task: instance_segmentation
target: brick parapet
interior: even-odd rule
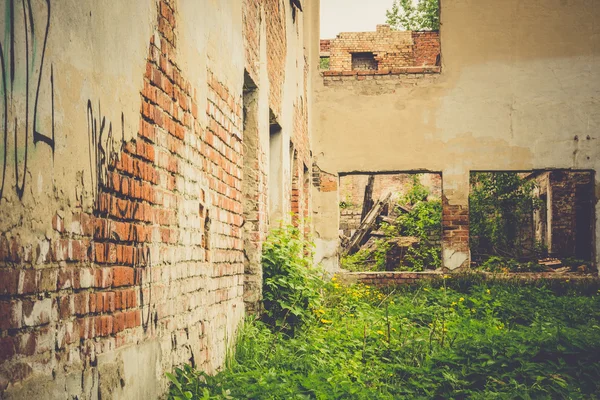
[[[342,32],[334,39],[321,40],[320,53],[322,57],[330,57],[329,70],[337,72],[347,72],[373,69],[384,73],[406,73],[400,70],[409,67],[439,67],[441,50],[439,32],[435,31],[427,32],[398,31],[392,30],[387,25],[380,25],[375,32]],[[353,62],[354,55],[359,53],[372,55],[372,63],[361,61]],[[440,73],[440,68],[429,69],[425,70],[417,73]]]

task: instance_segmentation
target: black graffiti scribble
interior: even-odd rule
[[[137,234],[137,230],[132,225],[134,249],[134,260],[133,260],[135,276],[135,282],[139,282],[140,304],[140,308],[142,315],[142,326],[145,332],[148,330],[152,312],[150,305],[152,300],[152,280],[150,279],[148,283],[148,299],[145,299],[143,287],[144,285],[144,270],[147,269],[149,275],[151,275],[152,269],[152,262],[150,249],[146,243],[140,243]],[[144,317],[143,310],[146,303],[148,308],[146,317]]]
[[[87,101],[87,109],[88,139],[90,170],[95,210],[99,210],[99,198],[101,190],[107,186],[109,168],[115,165],[118,160],[118,154],[124,144],[124,116],[121,112],[121,143],[119,147],[113,135],[112,122],[109,122],[107,127],[106,117],[102,115],[100,104],[98,102],[98,112],[95,116],[91,100]]]
[[[105,211],[100,208],[100,194],[110,192],[109,181],[109,172],[114,170],[120,153],[124,150],[125,142],[124,125],[124,114],[121,112],[121,136],[119,144],[113,133],[112,122],[107,122],[106,117],[102,114],[100,102],[95,115],[91,100],[87,100],[86,112],[88,131],[88,141],[90,170],[94,202],[94,215],[101,218]],[[138,286],[140,297],[140,308],[142,312],[142,325],[144,332],[148,330],[152,317],[152,310],[150,306],[152,295],[152,281],[148,281],[148,296],[144,295],[144,271],[151,275],[152,262],[150,249],[145,241],[140,241],[138,234],[138,229],[145,225],[130,223],[126,238],[115,236],[112,239],[118,242],[130,242],[133,246],[133,256],[134,280]],[[126,219],[138,219],[141,202],[127,201],[114,204],[119,218]],[[109,246],[104,246],[104,260],[109,258]],[[148,307],[147,316],[143,314],[144,305]]]
[[[1,86],[3,95],[0,101],[4,102],[0,109],[3,113],[2,123],[3,147],[3,157],[0,190],[0,202],[3,195],[6,182],[6,178],[8,155],[8,137],[12,132],[14,139],[14,151],[15,185],[17,195],[21,200],[25,192],[30,137],[35,145],[41,142],[51,147],[53,159],[55,148],[54,86],[53,68],[50,64],[51,129],[49,135],[41,131],[38,125],[38,110],[48,35],[50,26],[51,6],[51,0],[45,0],[46,10],[41,7],[36,7],[36,14],[46,11],[45,23],[42,27],[43,37],[41,52],[37,45],[36,36],[36,25],[31,0],[7,0],[8,4],[5,24],[9,32],[8,39],[4,46],[0,42],[0,58]],[[15,110],[24,94],[25,100],[25,110],[21,115],[9,116],[9,112],[17,114]],[[23,94],[19,78],[19,71],[25,75],[25,91]],[[19,132],[18,126],[19,118],[25,118],[24,128]],[[19,63],[18,56],[19,52],[23,52],[25,56],[25,64]],[[19,151],[21,145],[23,152],[21,169],[19,165]],[[16,11],[20,4],[22,14]],[[29,108],[33,101],[33,109]],[[35,59],[39,53],[39,60]],[[16,27],[21,22],[22,26]],[[34,94],[29,90],[34,89]],[[13,131],[9,132],[12,125]]]

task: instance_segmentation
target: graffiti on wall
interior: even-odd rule
[[[41,143],[50,147],[53,157],[55,148],[54,115],[54,78],[52,65],[46,71],[44,62],[50,25],[51,5],[50,0],[43,1],[43,6],[32,8],[32,0],[8,0],[4,16],[5,36],[0,45],[0,88],[1,138],[3,146],[0,155],[2,157],[0,175],[0,202],[10,178],[7,173],[10,158],[14,158],[14,188],[20,200],[25,192],[28,160],[31,142],[34,146]],[[42,101],[49,102],[51,113],[51,125],[45,129],[41,128],[39,108]],[[46,89],[47,96],[41,96],[41,88]],[[9,149],[9,137],[15,144]]]
[[[109,167],[113,165],[117,162],[118,152],[122,148],[124,141],[124,116],[121,112],[121,136],[119,146],[113,134],[113,129],[112,122],[107,122],[106,117],[102,115],[100,103],[98,103],[98,109],[95,115],[91,100],[87,101],[87,117],[88,133],[89,155],[90,170],[94,202],[95,208],[97,209],[100,191],[107,183]]]

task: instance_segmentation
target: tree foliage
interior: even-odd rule
[[[394,0],[391,9],[386,11],[386,21],[393,29],[402,30],[418,31],[425,30],[439,30],[440,25],[439,12],[439,0]]]
[[[534,197],[533,192],[535,186],[534,182],[525,179],[513,172],[479,172],[471,175],[471,191],[469,199],[470,217],[470,237],[471,251],[475,258],[483,260],[491,256],[501,256],[520,259],[526,259],[536,255],[533,248],[527,248],[527,237],[523,235],[523,230],[528,228],[527,223],[530,219],[534,209],[539,206],[539,200]]]

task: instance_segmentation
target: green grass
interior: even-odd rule
[[[171,397],[217,399],[403,399],[600,399],[600,297],[596,284],[574,291],[563,285],[559,289],[510,283],[488,283],[449,279],[426,286],[398,288],[388,294],[362,285],[344,287],[334,282],[326,287],[321,307],[312,311],[314,317],[291,337],[258,321],[249,321],[241,331],[235,354],[224,371],[212,378],[187,367],[172,375]]]

